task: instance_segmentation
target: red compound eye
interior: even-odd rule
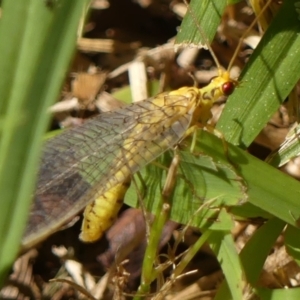
[[[224,94],[224,95],[228,96],[232,94],[235,88],[235,84],[232,82],[229,81],[225,83],[222,86],[222,90]]]

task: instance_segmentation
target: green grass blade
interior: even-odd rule
[[[283,102],[291,91],[300,77],[300,57],[299,53],[300,45],[300,23],[294,5],[298,0],[293,0],[284,2],[279,12],[275,18],[252,55],[247,65],[243,71],[240,80],[241,84],[229,99],[218,123],[217,127],[224,135],[227,141],[233,144],[241,145],[246,148],[255,138],[270,118]]]
[[[276,218],[273,218],[260,227],[251,237],[242,250],[240,254],[241,260],[243,265],[247,280],[251,285],[255,285],[257,283],[267,257],[272,249],[276,240],[281,233],[285,226],[285,223],[280,220]]]
[[[278,300],[286,299],[291,300],[298,300],[300,297],[300,288],[296,287],[298,288],[282,289],[271,289],[257,288],[256,290],[257,296],[260,298],[258,299]]]
[[[235,245],[233,238],[230,232],[220,231],[214,231],[209,237],[208,241],[212,250],[213,250],[221,265],[226,280],[218,291],[215,299],[232,299],[236,300],[243,299],[243,287],[244,289],[243,270],[241,264]],[[230,291],[232,297],[228,297],[228,288]]]
[[[226,6],[226,1],[213,1],[209,0],[195,1],[196,0],[190,2],[190,9],[193,13],[193,15],[188,11],[183,20],[179,31],[176,37],[176,45],[195,45],[198,47],[202,47],[206,48],[207,42],[211,42],[215,35],[225,8]],[[201,29],[195,24],[196,20],[199,25]]]
[[[48,106],[54,101],[57,96],[75,46],[77,27],[87,1],[75,1],[68,0],[54,1],[52,6],[48,6],[46,1],[33,1],[22,1],[24,2],[2,1],[3,14],[0,25],[0,50],[2,54],[0,60],[0,96],[1,100],[0,107],[1,132],[0,145],[0,184],[1,198],[0,237],[1,248],[0,255],[0,284],[2,283],[19,249],[19,245],[27,217],[37,169],[42,138],[47,126],[49,117],[45,117]]]
[[[275,167],[281,167],[292,159],[299,156],[300,154],[300,144],[299,140],[300,132],[300,125],[298,124],[295,128],[291,129],[286,138],[284,142],[280,147],[280,149],[276,152],[271,154],[266,160],[269,164]]]
[[[300,183],[296,180],[252,156],[235,146],[229,145],[229,158],[235,163],[240,175],[244,180],[247,187],[248,203],[249,203],[258,207],[262,210],[279,218],[294,226],[298,226],[295,220],[300,216],[299,197],[300,199]],[[199,143],[199,148],[202,153],[213,153],[216,161],[220,156],[224,155],[224,150],[222,147],[222,142],[216,137],[203,131],[201,138],[202,143]],[[231,212],[236,213],[245,210],[244,205],[240,205],[231,209]],[[291,210],[294,214],[294,216],[291,215]],[[288,188],[289,193],[285,193]]]
[[[287,227],[284,233],[284,239],[287,252],[290,255],[294,258],[298,265],[300,265],[300,241],[299,239],[300,229],[292,226],[287,226]]]

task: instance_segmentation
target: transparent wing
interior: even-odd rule
[[[69,220],[88,204],[116,184],[121,182],[173,146],[180,140],[191,122],[192,112],[186,112],[188,98],[184,96],[174,96],[162,95],[151,99],[145,100],[115,111],[102,114],[88,121],[83,125],[64,132],[46,143],[42,157],[35,197],[24,239],[23,244],[33,243],[56,230],[64,223]]]

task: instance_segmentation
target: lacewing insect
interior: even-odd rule
[[[230,77],[231,62],[228,71],[223,71],[208,42],[208,47],[219,69],[219,74],[206,86],[200,89],[195,87],[185,87],[169,92],[162,93],[155,96],[114,111],[105,113],[87,121],[84,125],[65,131],[45,144],[40,167],[36,191],[28,225],[23,240],[24,247],[29,247],[57,230],[86,206],[82,229],[81,240],[89,242],[94,241],[100,238],[105,230],[110,226],[118,211],[129,184],[131,176],[165,152],[177,145],[198,127],[204,128],[211,117],[211,106],[222,96],[229,96],[237,85],[237,81]]]

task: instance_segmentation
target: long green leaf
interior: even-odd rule
[[[219,232],[215,231],[209,238],[209,243],[211,247],[218,259],[220,263],[225,276],[226,281],[218,291],[216,296],[216,300],[227,299],[239,300],[243,298],[243,291],[245,284],[243,277],[243,269],[234,242],[233,237],[230,232]],[[230,289],[231,297],[229,297],[228,289],[229,291]]]
[[[273,247],[276,240],[281,233],[286,223],[276,218],[273,218],[268,221],[255,232],[242,250],[240,255],[247,279],[250,284],[255,285],[257,282],[261,273],[264,263],[266,259]],[[253,261],[254,255],[255,259]]]
[[[294,6],[297,0],[284,1],[280,10],[255,50],[240,77],[240,85],[235,92],[229,99],[218,123],[217,127],[224,135],[227,141],[245,147],[249,146],[271,117],[283,102],[291,91],[300,77],[300,57],[299,53],[300,45],[300,22]]]
[[[286,138],[283,144],[281,145],[279,150],[271,154],[266,160],[268,163],[275,167],[281,167],[292,159],[299,156],[300,154],[300,144],[299,140],[300,132],[300,126],[299,124],[294,128],[292,128],[286,137]]]
[[[1,198],[0,241],[1,245],[0,258],[0,284],[2,283],[19,249],[19,245],[27,217],[37,169],[42,138],[47,126],[49,117],[45,117],[47,108],[57,97],[75,45],[77,28],[84,8],[88,1],[73,1],[69,0],[53,1],[7,1],[2,1],[2,15],[0,26],[0,74],[1,78],[0,87],[0,115],[1,122],[0,155],[0,184]]]
[[[294,258],[298,265],[300,265],[300,244],[299,239],[300,229],[292,226],[287,226],[287,227],[284,233],[285,243],[286,249],[289,255],[290,255]]]
[[[300,296],[300,288],[296,287],[298,288],[282,289],[275,289],[257,288],[256,290],[257,296],[260,298],[258,299],[278,300],[286,299],[291,300],[298,300]]]
[[[176,37],[176,45],[195,45],[198,47],[202,46],[205,48],[207,47],[207,43],[212,41],[216,33],[218,27],[225,8],[227,3],[225,0],[217,1],[205,0],[200,1],[191,1],[190,8],[185,16],[183,20],[179,31]]]

